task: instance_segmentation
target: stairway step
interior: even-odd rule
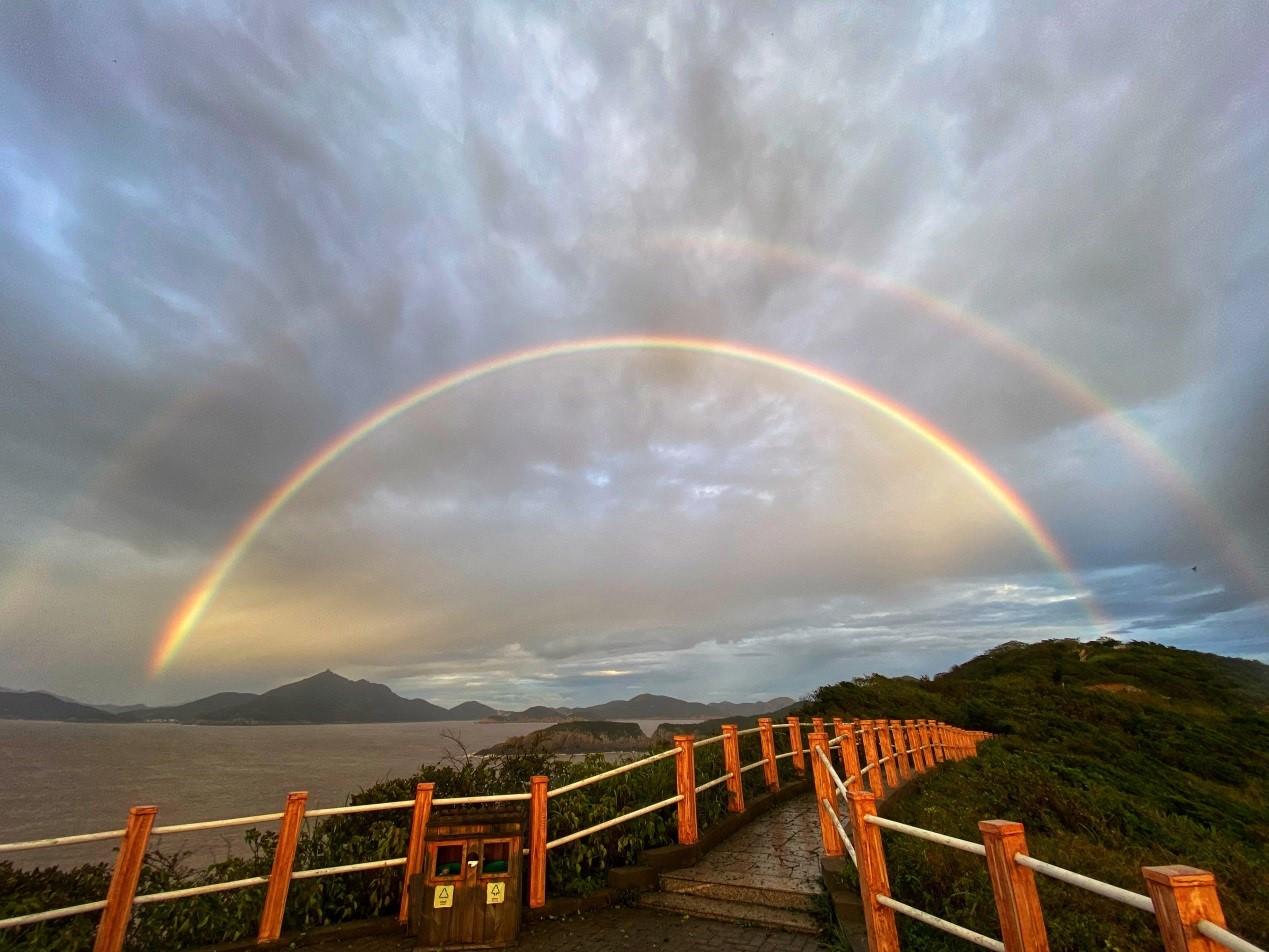
[[[668,893],[684,894],[735,902],[766,906],[778,909],[794,909],[811,912],[817,905],[816,896],[804,892],[706,881],[673,873],[664,873],[659,878],[661,890]]]
[[[678,914],[716,920],[734,922],[783,931],[814,935],[821,931],[818,922],[805,911],[790,909],[778,909],[767,906],[675,892],[648,892],[640,897],[640,906]]]

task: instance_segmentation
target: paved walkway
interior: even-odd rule
[[[759,818],[714,848],[695,866],[675,871],[674,878],[747,887],[754,889],[816,894],[821,892],[820,857],[822,851],[816,806],[812,796],[799,796]]]

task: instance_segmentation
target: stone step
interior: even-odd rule
[[[815,896],[803,892],[728,883],[711,882],[676,873],[663,873],[659,878],[661,890],[665,892],[692,895],[721,900],[766,906],[778,909],[794,909],[813,912],[817,904]]]
[[[789,932],[813,935],[820,932],[819,924],[808,912],[795,909],[779,909],[768,906],[676,892],[647,892],[640,897],[640,906],[700,918],[734,922]]]

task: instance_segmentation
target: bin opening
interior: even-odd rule
[[[483,854],[481,871],[482,875],[505,874],[509,871],[510,853],[510,841],[488,841],[483,844]]]
[[[435,864],[433,875],[439,877],[459,876],[462,872],[463,854],[463,844],[447,844],[437,846],[435,853]]]

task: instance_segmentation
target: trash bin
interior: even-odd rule
[[[438,807],[432,812],[425,837],[424,867],[411,883],[410,925],[418,949],[467,949],[503,947],[515,942],[520,927],[523,873],[523,844],[528,814],[520,804],[500,803]]]

